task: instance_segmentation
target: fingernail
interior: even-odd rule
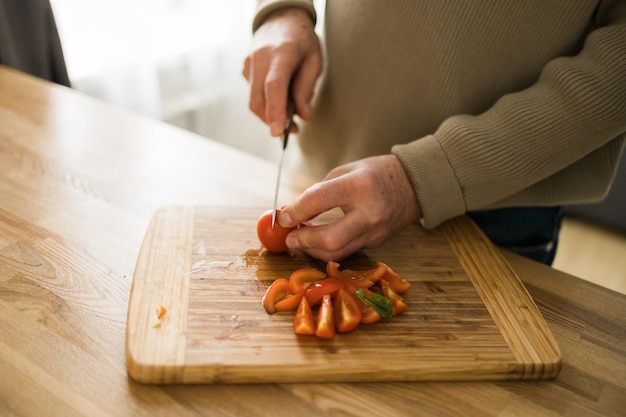
[[[299,247],[299,242],[297,238],[297,237],[289,235],[288,235],[285,242],[288,248],[293,249],[298,249]]]
[[[279,123],[273,122],[270,125],[270,131],[272,136],[278,136],[282,133],[282,129]]]
[[[290,216],[288,212],[281,211],[280,215],[278,217],[279,224],[283,227],[286,228],[292,227],[291,223],[292,223],[291,217]]]
[[[303,119],[305,120],[309,120],[311,112],[309,104],[308,103],[304,105],[303,112]]]

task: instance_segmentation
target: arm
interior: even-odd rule
[[[320,41],[314,31],[315,13],[312,1],[301,1],[259,1],[253,25],[254,34],[252,51],[245,60],[243,74],[250,83],[249,107],[259,118],[269,125],[271,134],[276,137],[281,134],[286,121],[287,98],[289,90],[295,103],[295,112],[306,121],[310,116],[309,102],[313,95],[314,86],[321,71],[322,61]]]
[[[299,229],[288,236],[288,245],[322,259],[340,259],[361,248],[378,244],[392,233],[422,215],[425,226],[434,227],[448,219],[474,209],[522,205],[555,205],[582,198],[601,198],[610,182],[623,145],[623,135],[626,130],[626,11],[615,9],[608,14],[611,18],[589,36],[579,56],[557,58],[546,66],[536,84],[522,91],[504,96],[492,108],[477,116],[458,115],[446,120],[434,134],[408,144],[393,147],[396,161],[387,155],[370,158],[336,169],[323,181],[309,189],[285,208],[278,222],[285,227],[305,221],[331,208],[341,207],[346,215],[339,221],[324,226]],[[397,160],[402,162],[404,177],[397,175]]]
[[[434,134],[408,144],[395,146],[392,150],[402,162],[419,197],[427,227],[434,227],[443,221],[470,210],[519,205],[555,205],[584,200],[601,199],[610,185],[623,144],[623,135],[626,130],[626,11],[625,2],[615,2],[614,8],[608,12],[602,26],[590,33],[581,52],[576,57],[560,57],[548,63],[535,84],[525,90],[502,97],[491,109],[477,116],[459,115],[447,119]]]

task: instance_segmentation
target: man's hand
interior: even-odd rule
[[[421,210],[415,193],[399,160],[393,155],[382,155],[364,159],[338,167],[331,171],[324,180],[310,187],[296,199],[282,209],[278,221],[282,227],[291,227],[304,223],[329,210],[339,207],[346,215],[331,223],[317,226],[306,226],[293,231],[287,237],[287,247],[301,250],[318,259],[325,260],[339,260],[361,249],[379,245],[388,237],[421,217]]]
[[[308,13],[301,8],[286,8],[273,13],[259,28],[254,34],[252,51],[244,63],[243,74],[250,84],[249,106],[253,113],[270,126],[271,135],[280,136],[286,123],[286,112],[288,92],[290,87],[295,106],[295,113],[304,120],[308,120],[310,116],[309,103],[313,95],[315,84],[322,67],[322,58],[320,42],[314,30],[314,25]]]

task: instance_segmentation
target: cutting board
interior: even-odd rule
[[[471,380],[529,380],[555,377],[560,368],[560,352],[546,323],[524,286],[498,250],[469,218],[463,216],[446,222],[436,230],[428,231],[417,225],[410,226],[377,248],[360,252],[341,262],[342,268],[367,269],[376,261],[384,262],[414,285],[403,295],[409,309],[405,313],[337,335],[332,341],[293,333],[293,311],[267,315],[261,304],[262,295],[272,281],[302,267],[324,268],[324,264],[300,252],[272,254],[263,249],[256,236],[256,221],[264,209],[172,206],[159,209],[153,216],[141,248],[134,273],[128,308],[126,350],[128,372],[135,380],[146,383],[250,383],[275,382],[378,381]],[[168,309],[159,321],[155,311],[160,305]]]

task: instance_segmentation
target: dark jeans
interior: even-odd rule
[[[524,207],[522,208],[512,208],[473,212],[467,212],[468,216],[482,229],[496,246],[548,265],[552,264],[556,253],[559,235],[563,217],[563,209],[559,207]]]

